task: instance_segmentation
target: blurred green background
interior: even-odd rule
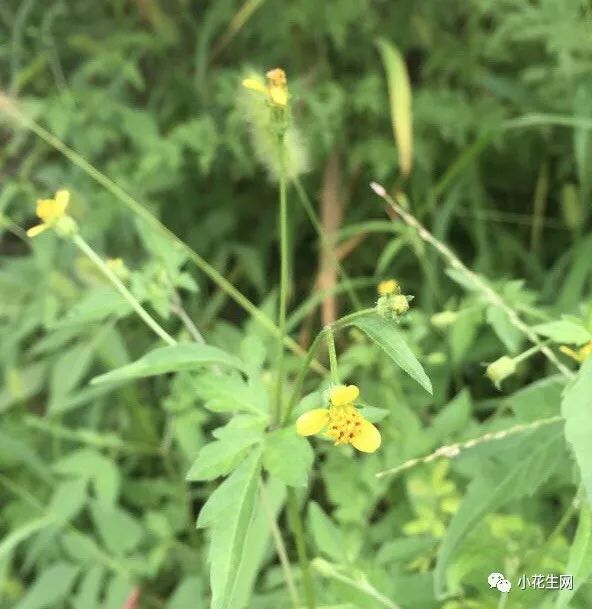
[[[590,199],[592,180],[592,3],[582,0],[468,0],[200,1],[178,0],[2,0],[0,7],[0,91],[20,109],[133,196],[273,319],[277,292],[277,188],[254,153],[242,80],[246,74],[281,66],[287,71],[294,121],[308,165],[300,180],[327,232],[334,229],[359,301],[371,307],[377,281],[394,275],[415,298],[404,333],[435,383],[435,398],[423,394],[355,333],[341,341],[343,376],[354,375],[369,403],[393,410],[383,425],[387,445],[380,453],[359,461],[321,447],[306,527],[312,554],[332,563],[318,563],[318,582],[330,580],[319,607],[482,609],[502,607],[484,584],[483,573],[507,569],[568,572],[569,551],[582,511],[571,506],[579,484],[563,441],[540,458],[547,477],[520,470],[508,483],[506,501],[492,501],[475,516],[459,550],[438,568],[449,596],[438,596],[432,588],[437,551],[467,489],[488,488],[548,440],[545,429],[483,450],[449,469],[447,461],[394,480],[376,480],[373,474],[451,442],[558,412],[563,381],[539,354],[522,366],[501,395],[483,376],[483,363],[528,348],[522,336],[496,315],[411,230],[390,221],[368,185],[372,180],[406,192],[410,210],[473,270],[484,275],[531,326],[573,314],[585,338],[592,329]],[[271,337],[166,239],[142,226],[119,200],[81,168],[13,120],[0,105],[0,606],[8,608],[129,609],[144,607],[187,609],[208,606],[206,536],[194,528],[195,515],[216,483],[186,484],[185,472],[223,417],[202,407],[211,399],[222,399],[208,383],[187,373],[117,387],[88,384],[91,377],[138,358],[155,343],[151,334],[71,245],[49,235],[30,243],[21,232],[34,223],[34,202],[63,187],[72,191],[71,211],[87,240],[105,257],[124,259],[133,291],[175,337],[190,337],[179,316],[179,301],[207,341],[248,358],[253,341],[267,349]],[[319,239],[294,189],[290,189],[291,335],[305,346],[334,306],[341,315],[352,310],[340,277],[325,285],[339,294],[318,313]],[[385,71],[375,42],[381,37],[397,47],[405,60],[412,88],[413,164],[409,179],[403,181],[393,136]],[[241,598],[229,609],[290,607],[276,556],[268,543],[257,552]],[[506,609],[555,606],[557,595],[510,596]],[[585,586],[559,606],[585,609],[592,603],[592,590]],[[463,313],[451,328],[434,327],[429,318],[444,309]],[[273,363],[273,350],[260,368],[264,381]],[[280,512],[284,497],[279,487],[270,499]],[[548,334],[559,344],[577,342]],[[376,595],[359,583],[366,577]]]

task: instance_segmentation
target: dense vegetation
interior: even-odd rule
[[[399,609],[586,609],[592,605],[592,296],[592,76],[592,5],[584,0],[313,1],[2,0],[0,9],[0,607],[23,609],[250,608]],[[573,589],[519,585],[520,577],[573,575]],[[489,573],[500,572],[513,584],[509,594],[487,584]],[[337,446],[316,432],[320,420],[338,442]],[[351,419],[367,430],[364,441]]]

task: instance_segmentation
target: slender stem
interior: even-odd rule
[[[470,449],[483,443],[505,439],[507,437],[537,429],[543,426],[564,422],[563,416],[556,415],[546,418],[538,419],[530,423],[518,424],[506,429],[494,432],[489,432],[483,435],[469,440],[441,446],[436,450],[428,455],[421,457],[411,459],[393,468],[381,471],[374,475],[379,478],[388,475],[396,475],[406,470],[422,464],[430,463],[440,458],[446,458],[451,459],[457,457],[463,450]]]
[[[135,215],[139,217],[155,230],[166,237],[173,243],[174,247],[185,252],[190,260],[222,290],[274,336],[278,336],[279,330],[272,320],[247,298],[215,268],[165,226],[139,202],[125,191],[112,180],[87,161],[50,132],[21,112],[14,102],[0,92],[0,112],[4,112],[16,121],[20,126],[29,130],[62,154],[93,179],[107,190]],[[288,336],[284,336],[284,345],[302,358],[305,352],[295,341]],[[316,359],[309,362],[312,369],[318,373],[325,374],[326,370]]]
[[[519,354],[513,358],[516,363],[518,363],[527,359],[541,350],[541,346],[547,344],[547,340],[539,345],[535,345],[529,349]]]
[[[382,185],[372,182],[371,187],[377,195],[383,199],[398,215],[406,224],[416,230],[421,239],[432,246],[449,263],[451,267],[465,276],[490,303],[504,312],[511,324],[529,339],[531,343],[538,346],[540,350],[550,362],[556,366],[564,376],[571,379],[575,377],[574,373],[561,363],[553,351],[546,345],[542,343],[534,331],[519,317],[517,312],[495,291],[478,275],[470,269],[444,244],[432,235],[418,220],[390,196]]]
[[[331,381],[335,385],[339,385],[336,350],[333,330],[330,326],[325,329],[325,334],[326,338],[330,364]]]
[[[334,322],[331,326],[336,329],[340,329],[344,327],[349,325],[358,318],[362,317],[375,312],[375,308],[367,308],[362,310],[361,310],[342,317]]]
[[[310,573],[310,569],[302,523],[297,500],[294,489],[288,487],[287,502],[288,514],[296,546],[301,572],[305,600],[307,609],[316,609],[314,590]]]
[[[282,419],[282,424],[284,424],[288,421],[292,411],[300,396],[305,377],[309,367],[310,363],[313,359],[320,345],[322,339],[327,329],[323,329],[318,333],[310,347],[302,364],[294,385],[293,391],[287,407]]]
[[[155,333],[169,345],[176,345],[177,341],[166,332],[148,313],[103,260],[79,234],[75,234],[72,238],[76,246],[91,260],[116,288],[142,319]]]
[[[294,582],[294,579],[291,568],[290,563],[282,536],[281,532],[277,524],[264,482],[261,480],[259,481],[261,500],[262,504],[267,517],[270,529],[276,548],[277,555],[278,555],[292,602],[295,608],[299,607],[300,601]]]
[[[275,422],[279,423],[282,411],[282,397],[284,370],[284,341],[286,333],[286,318],[288,283],[288,223],[287,200],[285,170],[283,158],[284,154],[283,135],[279,140],[280,168],[279,197],[279,226],[280,248],[280,289],[279,296],[277,361],[276,366],[277,375],[276,379]]]
[[[331,258],[332,262],[335,266],[344,280],[345,288],[354,308],[359,309],[362,305],[353,287],[351,280],[336,255],[335,248],[336,235],[328,236],[325,232],[310,200],[299,178],[295,177],[293,181],[295,189],[312,225],[315,229],[325,250]]]

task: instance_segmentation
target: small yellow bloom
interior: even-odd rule
[[[355,385],[343,386],[333,387],[330,393],[330,404],[328,408],[320,408],[314,409],[300,416],[296,423],[297,434],[304,436],[315,435],[326,429],[326,435],[335,441],[335,445],[346,444],[352,444],[358,451],[371,453],[376,451],[382,442],[379,430],[371,423],[365,419],[361,413],[355,408],[353,402],[359,395],[359,390]]]
[[[579,363],[583,363],[592,353],[592,340],[590,342],[581,347],[576,351],[566,346],[561,346],[560,351],[573,359]]]
[[[55,222],[65,216],[65,212],[68,205],[70,196],[69,191],[65,190],[60,190],[56,192],[54,199],[41,199],[37,200],[36,214],[42,221],[42,223],[31,228],[27,232],[27,236],[32,237],[38,235],[55,224]]]
[[[389,295],[401,292],[401,288],[399,283],[394,279],[388,279],[380,282],[377,287],[378,294],[381,296]]]
[[[287,106],[289,96],[288,91],[286,73],[280,68],[275,68],[266,73],[268,84],[266,85],[256,78],[248,78],[243,80],[242,84],[245,88],[267,95],[269,102],[275,107],[283,108]]]

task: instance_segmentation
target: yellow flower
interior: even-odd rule
[[[43,222],[31,228],[27,232],[27,236],[32,237],[38,235],[55,224],[60,219],[66,215],[65,212],[69,202],[70,194],[68,190],[58,190],[53,199],[41,199],[37,200],[36,214]]]
[[[590,342],[581,347],[576,351],[566,346],[561,346],[560,349],[561,352],[567,355],[579,363],[584,362],[592,353],[592,340]]]
[[[286,73],[280,68],[276,68],[266,73],[268,84],[266,85],[256,78],[247,78],[242,81],[242,86],[246,88],[266,95],[273,106],[283,108],[287,106],[289,96],[288,91]]]
[[[398,295],[401,291],[400,284],[394,279],[388,279],[380,282],[377,287],[378,294],[381,296],[391,295],[397,293]]]
[[[365,419],[361,413],[356,409],[353,403],[359,395],[359,389],[354,385],[346,386],[342,385],[333,388],[330,393],[330,404],[328,408],[320,408],[314,409],[300,416],[295,424],[298,435],[307,436],[317,434],[326,429],[325,435],[334,440],[335,445],[344,444],[352,444],[358,451],[371,453],[376,451],[382,442],[379,430],[371,423]]]

